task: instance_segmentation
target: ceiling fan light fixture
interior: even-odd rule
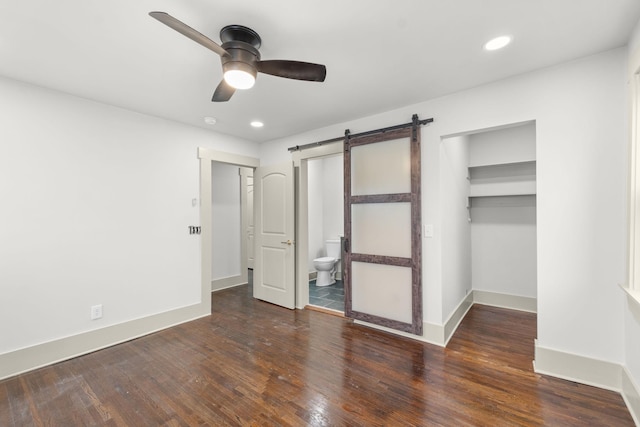
[[[257,71],[248,64],[240,62],[229,62],[224,65],[224,73],[223,77],[226,83],[232,87],[239,90],[249,89],[254,86],[256,78]]]

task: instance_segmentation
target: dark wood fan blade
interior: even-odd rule
[[[235,92],[236,89],[231,86],[227,84],[225,80],[222,80],[216,89],[214,93],[212,98],[212,102],[225,102],[229,100]]]
[[[215,42],[204,35],[168,14],[164,12],[153,11],[148,14],[154,18],[173,29],[221,56],[228,55],[228,52]]]
[[[263,73],[285,78],[309,81],[324,82],[326,75],[326,67],[323,65],[296,61],[280,60],[268,60],[266,61],[259,61],[257,64],[258,71]]]

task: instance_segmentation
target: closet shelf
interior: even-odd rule
[[[536,195],[536,183],[534,179],[533,181],[508,182],[494,183],[472,184],[470,187],[469,197],[484,197],[505,196]]]
[[[493,168],[508,167],[512,166],[517,167],[528,167],[533,166],[534,170],[535,168],[536,160],[521,160],[523,161],[518,161],[499,163],[482,164],[472,165],[467,166],[470,170],[474,169],[485,168]]]
[[[470,197],[482,197],[532,195],[536,194],[536,161],[527,161],[525,162],[516,162],[470,167],[468,168],[470,184]]]

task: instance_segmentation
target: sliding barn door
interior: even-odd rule
[[[345,278],[345,313],[347,317],[415,334],[422,335],[421,244],[420,158],[420,129],[415,123],[413,127],[360,137],[345,138]]]

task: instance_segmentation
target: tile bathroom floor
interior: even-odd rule
[[[316,286],[316,280],[311,280],[309,283],[309,304],[312,305],[339,311],[344,313],[344,286],[342,280],[336,280],[336,283],[328,286],[320,287]]]

